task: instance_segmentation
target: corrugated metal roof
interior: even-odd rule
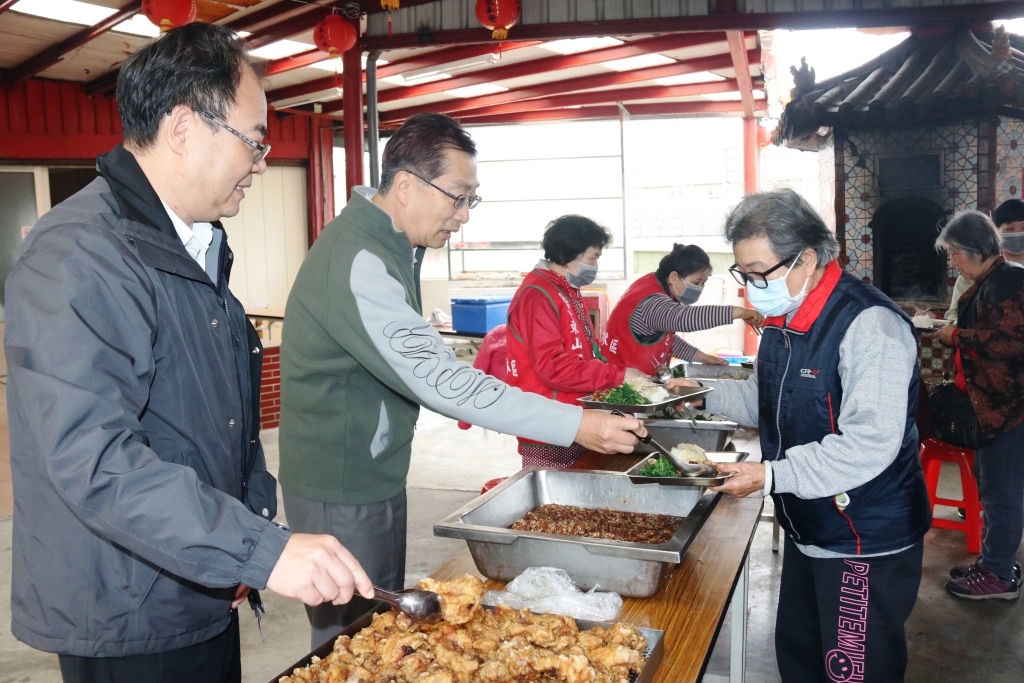
[[[813,56],[799,69],[793,68],[795,86],[773,138],[776,143],[799,146],[820,128],[869,129],[950,121],[983,108],[1024,106],[1024,37],[1007,34],[1001,28],[991,31],[963,27],[915,31],[908,39],[863,65],[819,83],[814,82]]]

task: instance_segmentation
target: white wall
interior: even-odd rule
[[[305,168],[272,166],[261,176],[253,176],[253,186],[248,189],[239,214],[223,220],[235,258],[231,279],[231,290],[247,308],[284,308],[289,290],[307,251],[307,193]]]

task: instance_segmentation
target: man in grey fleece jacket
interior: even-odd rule
[[[422,318],[419,287],[419,267],[425,247],[441,248],[469,217],[469,210],[479,202],[474,142],[454,120],[439,114],[414,116],[391,138],[384,152],[380,190],[357,187],[349,203],[316,241],[301,268],[289,296],[282,349],[281,476],[288,522],[293,529],[334,534],[356,557],[376,584],[389,589],[404,589],[406,521],[405,486],[419,406],[498,431],[565,446],[575,442],[601,452],[630,452],[644,430],[640,421],[559,403],[513,388],[456,359],[437,332]],[[308,608],[315,648],[369,608],[364,600],[340,610],[328,605]]]

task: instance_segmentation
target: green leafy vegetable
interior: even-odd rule
[[[659,477],[674,477],[679,476],[678,472],[668,459],[659,455],[657,460],[651,465],[651,459],[648,460],[648,464],[638,472],[638,476]]]
[[[599,391],[594,393],[592,398],[597,401],[614,404],[629,405],[647,405],[652,402],[637,391],[628,383],[623,384],[610,390]]]
[[[672,368],[673,378],[685,378],[685,366],[681,364]]]

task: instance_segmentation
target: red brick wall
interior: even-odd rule
[[[271,429],[279,426],[280,410],[280,368],[279,364],[280,352],[280,346],[264,347],[264,353],[262,373],[261,398],[261,429]]]

